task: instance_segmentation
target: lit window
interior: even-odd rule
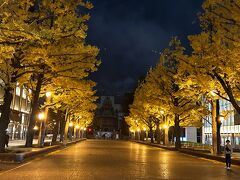
[[[19,96],[20,96],[20,87],[18,85],[16,88],[16,95]]]
[[[22,118],[21,123],[24,124],[25,120],[25,116],[26,115],[22,114]]]
[[[26,89],[23,89],[22,98],[25,99],[27,98],[27,93]]]

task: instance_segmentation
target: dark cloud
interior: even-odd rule
[[[146,74],[149,67],[154,66],[159,58],[159,54],[163,48],[167,46],[172,36],[179,36],[185,45],[187,41],[185,37],[189,34],[193,34],[199,30],[197,22],[197,14],[201,9],[202,0],[180,0],[167,0],[169,1],[161,0],[93,0],[95,7],[91,12],[92,17],[89,23],[88,42],[101,48],[100,57],[102,60],[102,64],[98,72],[94,73],[93,78],[98,84],[98,91],[113,94],[123,93],[132,89],[136,84],[139,77]]]

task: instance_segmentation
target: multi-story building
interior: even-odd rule
[[[99,100],[98,107],[95,116],[94,122],[95,128],[96,128],[102,131],[119,131],[121,128],[121,126],[123,118],[122,108],[121,103],[117,101],[116,97],[112,96],[101,96]]]
[[[231,103],[225,100],[221,100],[223,99],[219,100],[220,108],[220,114],[221,116],[221,112],[228,112],[228,115],[225,117],[220,119],[222,124],[221,127],[220,131],[221,135],[221,143],[223,146],[227,139],[231,141],[232,144],[236,147],[240,147],[240,118],[239,114],[235,112],[233,107]],[[202,143],[205,144],[212,144],[212,120],[211,116],[209,116],[202,122],[204,122],[202,130]],[[209,109],[211,108],[209,104]]]
[[[31,108],[30,98],[29,95],[31,92],[31,91],[17,85],[14,89],[13,99],[11,105],[10,122],[7,130],[10,137],[10,139],[14,140],[15,139],[25,139],[29,122],[29,116]],[[4,103],[3,102],[3,99],[4,93],[3,89],[0,89],[0,104]]]

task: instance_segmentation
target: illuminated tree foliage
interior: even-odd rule
[[[150,117],[153,117],[159,120],[156,125],[160,124],[162,118],[162,123],[167,123],[163,119],[163,115],[168,116],[167,121],[169,125],[174,125],[174,131],[176,139],[175,147],[179,149],[181,145],[180,142],[180,126],[186,127],[187,126],[201,126],[201,119],[207,112],[204,106],[202,106],[200,96],[192,93],[190,95],[188,92],[181,90],[178,83],[179,75],[178,69],[180,62],[177,57],[185,57],[184,52],[184,48],[181,46],[180,41],[175,38],[169,44],[169,48],[165,49],[161,55],[160,60],[156,67],[150,70],[144,82],[138,88],[136,92],[137,93],[141,92],[138,99],[135,94],[134,102],[137,100],[138,103],[133,103],[133,109],[138,109],[139,112],[144,114],[138,115],[139,119],[146,117],[145,119],[149,121],[154,122]],[[131,109],[132,115],[132,120],[136,116],[137,112]]]
[[[5,131],[7,128],[9,123],[10,107],[13,96],[13,91],[16,84],[18,80],[28,73],[33,73],[33,68],[32,61],[27,58],[28,55],[25,50],[32,46],[36,43],[41,41],[31,23],[27,23],[32,20],[32,14],[29,10],[32,4],[28,1],[14,1],[10,0],[6,1],[2,0],[0,2],[0,65],[1,85],[4,92],[4,96],[3,103],[1,107],[0,128],[0,151],[3,152],[5,144]]]
[[[200,18],[203,30],[200,34],[188,36],[193,50],[189,57],[178,57],[182,62],[180,67],[181,75],[179,79],[182,88],[191,92],[204,95],[205,97],[211,105],[212,116],[213,142],[213,153],[220,153],[220,128],[221,126],[219,104],[219,98],[221,98],[231,102],[233,106],[238,113],[240,112],[239,99],[239,63],[239,48],[240,38],[239,34],[240,16],[239,1],[235,0],[232,1],[228,0],[206,0],[203,5],[204,11]]]
[[[57,110],[55,111],[60,110],[64,112],[66,112],[65,119],[65,128],[66,134],[68,130],[69,123],[74,123],[75,128],[78,127],[84,127],[84,128],[88,126],[92,123],[96,107],[96,103],[97,97],[94,96],[95,92],[95,91],[92,90],[95,85],[95,83],[90,81],[85,80],[75,81],[77,80],[72,80],[70,81],[65,78],[63,78],[63,79],[59,81],[55,81],[47,86],[46,85],[46,89],[50,90],[55,93],[53,94],[50,102],[46,103],[45,104],[43,108],[45,107],[49,107],[52,109]],[[67,133],[64,138],[65,140],[67,135]]]
[[[28,132],[26,146],[32,146],[33,130],[36,120],[35,116],[38,109],[38,102],[41,89],[55,81],[60,81],[66,79],[74,79],[79,80],[84,79],[92,72],[97,70],[97,66],[101,63],[96,58],[98,52],[98,48],[85,44],[86,33],[87,29],[86,22],[89,18],[88,14],[82,13],[84,9],[88,9],[92,8],[92,4],[83,0],[72,1],[64,0],[51,0],[53,1],[44,0],[40,1],[30,0],[15,1],[11,0],[3,0],[0,4],[1,12],[0,37],[1,65],[0,70],[6,77],[3,76],[3,84],[6,96],[2,109],[8,109],[8,111],[4,110],[0,123],[0,142],[4,139],[5,131],[9,122],[9,115],[12,96],[12,91],[17,81],[18,82],[32,88],[33,92],[32,96],[32,110]],[[2,152],[4,149],[3,144],[0,144]]]

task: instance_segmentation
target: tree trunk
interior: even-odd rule
[[[237,100],[234,96],[232,88],[228,81],[223,78],[217,73],[214,70],[214,74],[217,79],[220,83],[224,90],[227,94],[229,99],[236,111],[240,114],[240,107]]]
[[[37,113],[39,109],[39,97],[43,80],[43,74],[39,74],[37,79],[37,83],[36,88],[34,92],[32,104],[32,112],[31,112],[29,124],[26,138],[26,142],[25,147],[32,147],[34,135],[34,131],[33,129],[36,123],[37,115]]]
[[[169,139],[168,132],[169,128],[167,126],[164,130],[164,145],[166,145],[166,147],[169,143]]]
[[[158,123],[156,123],[156,134],[157,140],[157,144],[160,144],[160,124]]]
[[[0,127],[0,152],[4,152],[5,150],[6,131],[6,130],[10,121],[11,104],[13,97],[12,92],[12,88],[10,87],[6,87],[4,90],[4,101],[2,106],[1,107]]]
[[[145,132],[144,131],[140,131],[140,140],[143,141],[144,141],[145,136]]]
[[[220,113],[220,103],[218,98],[216,101],[216,114],[217,112],[216,116],[217,114],[217,120],[216,118],[217,124],[217,142],[218,154],[222,153],[221,152],[221,134],[220,130],[221,126]]]
[[[151,139],[151,143],[154,143],[153,132],[153,131],[152,127],[148,128],[150,129],[149,134],[149,135]]]
[[[221,142],[221,138],[220,129],[221,125],[220,118],[220,113],[219,100],[213,100],[211,104],[212,104],[212,153],[216,155],[219,154],[220,154],[221,150],[220,151]]]
[[[64,118],[61,118],[60,125],[60,142],[63,142],[64,138],[64,133],[65,125],[66,123]]]
[[[57,138],[58,134],[59,126],[60,123],[58,119],[56,122],[56,124],[53,129],[53,135],[52,142],[53,144],[57,142]]]
[[[69,124],[69,117],[68,110],[66,111],[65,120],[64,134],[63,143],[65,145],[67,145],[68,140],[68,136]]]
[[[175,115],[174,126],[174,132],[176,140],[175,145],[175,149],[178,150],[181,148],[181,140],[180,142],[181,131],[180,124],[179,115]]]

